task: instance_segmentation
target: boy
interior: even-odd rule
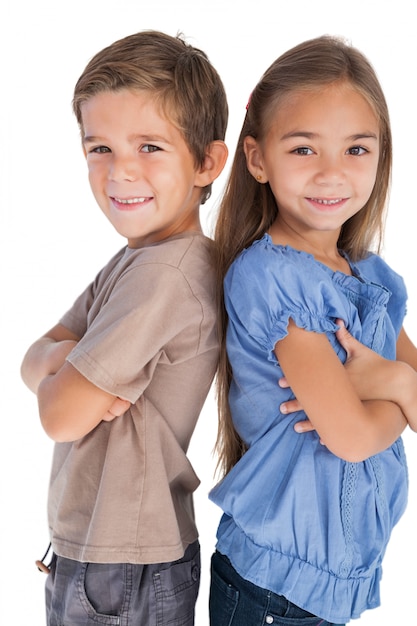
[[[117,41],[92,58],[75,86],[73,106],[80,128],[92,192],[100,208],[117,231],[127,239],[127,246],[115,255],[57,324],[30,347],[22,363],[22,379],[37,395],[41,422],[48,435],[56,441],[47,510],[54,555],[45,588],[48,626],[65,623],[75,626],[94,624],[192,624],[199,583],[199,547],[191,497],[199,482],[185,453],[217,366],[218,350],[210,241],[202,234],[198,208],[210,196],[211,184],[223,169],[228,154],[224,141],[228,112],[226,98],[221,80],[204,53],[181,40],[155,31],[145,31]]]

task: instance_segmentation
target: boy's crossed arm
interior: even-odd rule
[[[117,397],[97,387],[78,372],[66,359],[79,340],[77,336],[62,325],[58,324],[32,345],[23,359],[21,371],[23,382],[37,395],[41,422],[47,434],[54,440],[60,442],[77,440],[92,430],[102,421],[110,421],[124,413],[130,407],[130,402]]]

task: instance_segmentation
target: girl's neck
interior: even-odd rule
[[[327,266],[334,271],[339,271],[346,274],[351,275],[352,273],[349,263],[339,250],[337,244],[340,232],[301,233],[281,227],[277,221],[273,223],[268,232],[274,244],[285,246],[289,246],[295,249],[311,254],[319,262]]]

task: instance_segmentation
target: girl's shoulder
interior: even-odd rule
[[[243,284],[250,285],[253,289],[256,283],[267,299],[273,290],[296,300],[316,300],[321,302],[323,297],[328,298],[330,292],[339,290],[342,279],[334,280],[339,272],[335,272],[315,259],[312,254],[289,246],[274,244],[269,234],[265,234],[261,239],[257,240],[237,257],[230,267],[225,279],[225,287],[228,292],[240,291]]]
[[[311,254],[293,248],[289,246],[285,246],[274,244],[269,234],[265,233],[261,238],[255,241],[247,248],[242,251],[233,262],[228,273],[233,273],[237,270],[247,272],[251,274],[261,273],[265,275],[269,268],[274,272],[278,263],[281,268],[288,267],[292,267],[298,270],[304,267],[308,268],[310,272],[314,271],[315,266],[320,272],[320,266]]]
[[[406,287],[402,276],[395,271],[380,255],[370,252],[365,258],[352,264],[354,268],[362,279],[382,286],[398,296],[406,297]]]
[[[333,279],[333,272],[315,260],[313,255],[293,248],[274,244],[270,236],[266,233],[261,239],[257,240],[237,257],[229,269],[224,282],[225,302],[232,303],[235,311],[246,311],[249,316],[253,310],[269,312],[273,309],[278,315],[285,311],[295,312],[301,310],[306,314],[320,317],[332,304],[336,305],[340,300],[340,289]]]

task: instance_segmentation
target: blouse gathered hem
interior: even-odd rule
[[[263,573],[274,572],[273,582],[267,587],[269,591],[284,596],[287,600],[327,621],[340,624],[359,618],[364,611],[378,607],[380,603],[379,585],[382,574],[382,568],[378,567],[372,572],[368,571],[366,576],[362,576],[341,578],[293,555],[284,554],[270,548],[257,545],[235,523],[229,516],[224,515],[221,522],[221,534],[216,547],[219,552],[227,556],[240,576],[259,587],[266,588]]]

